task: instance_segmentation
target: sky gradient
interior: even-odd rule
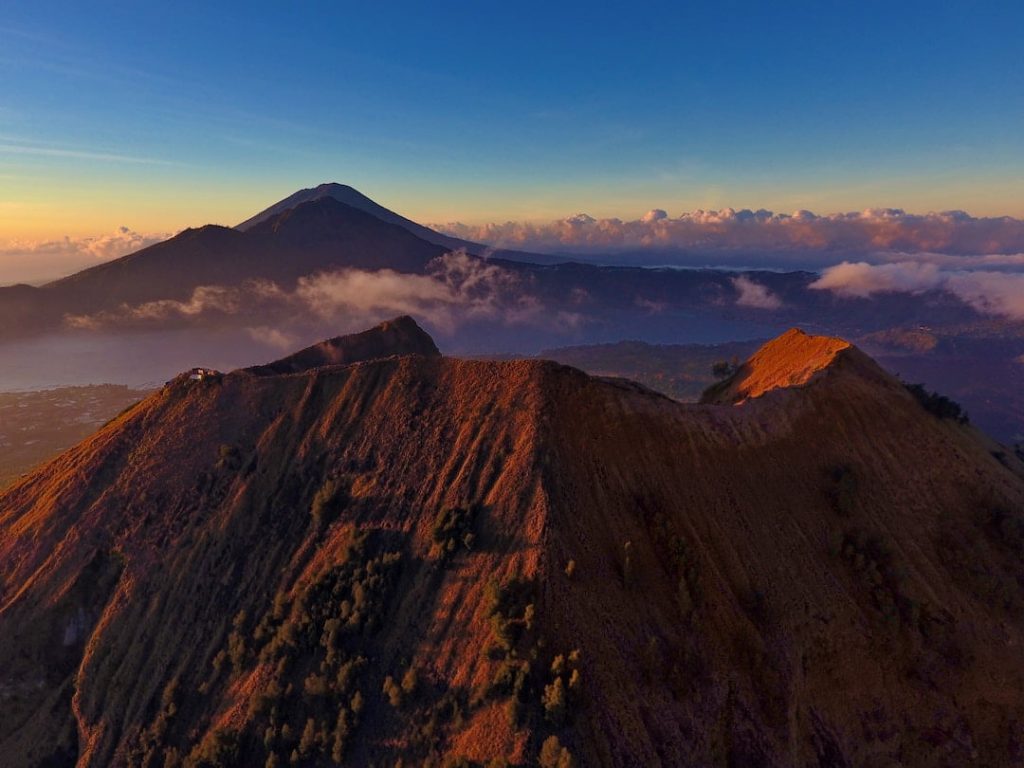
[[[297,189],[330,180],[348,183],[409,218],[430,222],[546,221],[578,212],[635,219],[654,207],[675,215],[698,208],[809,209],[822,214],[892,206],[920,213],[960,208],[975,215],[1024,217],[1024,6],[1011,2],[835,3],[601,4],[464,3],[426,4],[249,3],[234,9],[207,3],[10,2],[0,12],[0,243],[110,235],[123,225],[143,234],[167,233],[208,222],[234,224]]]

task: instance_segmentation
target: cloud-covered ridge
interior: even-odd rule
[[[698,210],[673,217],[658,208],[633,221],[614,218],[598,219],[582,214],[545,224],[511,222],[470,226],[459,223],[430,225],[446,234],[503,248],[580,253],[602,253],[640,249],[685,250],[697,252],[761,251],[782,252],[802,251],[851,252],[895,251],[946,254],[1018,254],[1024,252],[1024,221],[1010,217],[978,218],[959,210],[915,215],[898,208],[870,209],[859,212],[819,215],[803,210],[790,214],[727,208],[722,210]]]

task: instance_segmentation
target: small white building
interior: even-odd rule
[[[218,371],[212,369],[198,368],[193,368],[190,373],[189,379],[193,381],[201,381],[207,378],[218,376],[220,375]]]

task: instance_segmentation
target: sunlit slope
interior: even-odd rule
[[[636,386],[599,381],[573,369],[541,361],[473,362],[419,355],[386,356],[387,346],[374,349],[375,359],[284,373],[241,371],[195,383],[182,376],[94,436],[0,495],[0,748],[11,764],[158,765],[331,764],[415,764],[459,757],[481,764],[499,757],[523,765],[566,749],[582,765],[732,764],[929,765],[969,761],[1008,764],[1024,710],[1020,664],[1024,487],[1017,465],[999,463],[971,429],[927,414],[903,388],[852,347],[820,366],[789,349],[790,378],[776,359],[762,357],[780,385],[741,405],[681,405]]]

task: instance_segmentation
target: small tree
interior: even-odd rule
[[[410,666],[403,676],[401,684],[402,691],[405,695],[410,697],[414,695],[418,684],[418,675],[415,666]]]
[[[382,690],[387,695],[390,705],[394,708],[399,708],[402,703],[402,688],[397,684],[392,676],[388,675],[384,681]]]
[[[324,482],[314,497],[311,506],[310,513],[316,528],[321,529],[326,528],[350,502],[350,484],[346,478],[330,478]]]
[[[550,685],[545,686],[542,701],[546,719],[554,725],[559,726],[564,721],[566,710],[566,701],[565,688],[561,678],[557,677]]]
[[[316,724],[314,718],[308,718],[299,742],[298,749],[299,756],[303,758],[310,757],[316,745]]]
[[[539,764],[541,768],[576,768],[576,763],[570,752],[561,743],[557,736],[553,735],[547,738],[543,743],[539,757]]]
[[[719,360],[713,363],[712,368],[712,375],[717,379],[725,379],[735,374],[738,367],[736,361]]]

